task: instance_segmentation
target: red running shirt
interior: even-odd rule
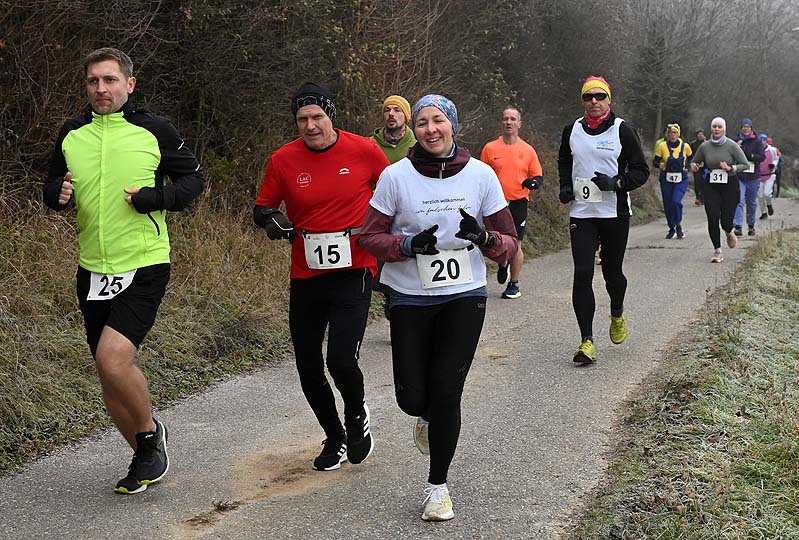
[[[305,257],[302,230],[312,233],[337,232],[361,227],[375,186],[382,171],[390,163],[373,140],[337,129],[338,141],[326,151],[313,151],[299,138],[281,147],[272,154],[255,205],[277,208],[285,201],[287,216],[293,223],[298,233],[292,245],[290,278],[307,278],[342,269],[309,269]],[[358,236],[354,234],[350,241],[352,256],[352,269],[369,268],[374,276],[377,269],[376,259],[356,242]]]

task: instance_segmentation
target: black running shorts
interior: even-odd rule
[[[94,357],[104,326],[109,326],[127,338],[137,349],[155,322],[156,315],[170,277],[170,263],[165,263],[144,267],[138,269],[131,284],[126,289],[110,300],[86,300],[89,293],[91,272],[81,267],[78,268],[76,276],[76,289],[81,311],[83,315],[88,344]]]
[[[520,243],[524,236],[528,209],[528,201],[525,197],[521,199],[508,201],[508,207],[511,213],[517,233],[518,239]]]

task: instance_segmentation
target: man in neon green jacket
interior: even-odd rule
[[[80,250],[76,289],[89,344],[99,375],[106,407],[115,424],[135,452],[127,475],[117,483],[115,491],[124,494],[138,493],[163,478],[169,468],[166,428],[161,421],[153,418],[147,381],[135,362],[137,349],[152,326],[170,276],[170,247],[164,211],[184,209],[203,190],[204,180],[197,159],[169,121],[148,111],[136,108],[128,99],[136,84],[131,58],[117,49],[101,48],[87,55],[85,84],[90,106],[83,114],[67,121],[59,133],[50,161],[48,175],[44,188],[44,202],[53,210],[63,210],[75,202]],[[163,182],[166,175],[172,183]]]

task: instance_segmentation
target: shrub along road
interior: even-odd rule
[[[163,482],[136,496],[114,495],[113,484],[125,472],[129,454],[116,432],[106,432],[27,466],[23,471],[4,478],[5,489],[0,504],[0,538],[66,538],[101,539],[138,534],[171,539],[206,539],[455,538],[559,538],[603,476],[619,410],[625,399],[654,368],[673,339],[700,316],[708,292],[724,285],[756,238],[742,237],[736,250],[725,249],[725,263],[712,265],[703,209],[686,205],[685,240],[665,240],[664,219],[632,229],[624,268],[629,281],[626,308],[631,333],[625,344],[614,347],[607,338],[608,302],[598,267],[595,275],[597,364],[575,367],[570,358],[580,339],[571,306],[572,261],[568,250],[526,262],[520,300],[500,300],[501,286],[491,281],[488,316],[464,397],[461,442],[448,478],[457,518],[445,524],[426,524],[419,519],[427,468],[411,439],[413,421],[399,410],[394,401],[387,322],[381,320],[369,326],[362,352],[376,451],[364,464],[322,474],[309,468],[323,437],[301,393],[292,361],[285,361],[230,381],[158,413],[170,429],[171,471]],[[774,228],[799,226],[799,204],[779,198],[773,219],[757,222],[759,236]]]

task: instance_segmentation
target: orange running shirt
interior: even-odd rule
[[[528,177],[542,176],[542,168],[536,152],[531,145],[519,138],[511,145],[505,144],[501,137],[484,145],[481,155],[480,160],[492,167],[499,178],[506,200],[510,201],[524,198],[529,199],[529,190],[520,185]]]

